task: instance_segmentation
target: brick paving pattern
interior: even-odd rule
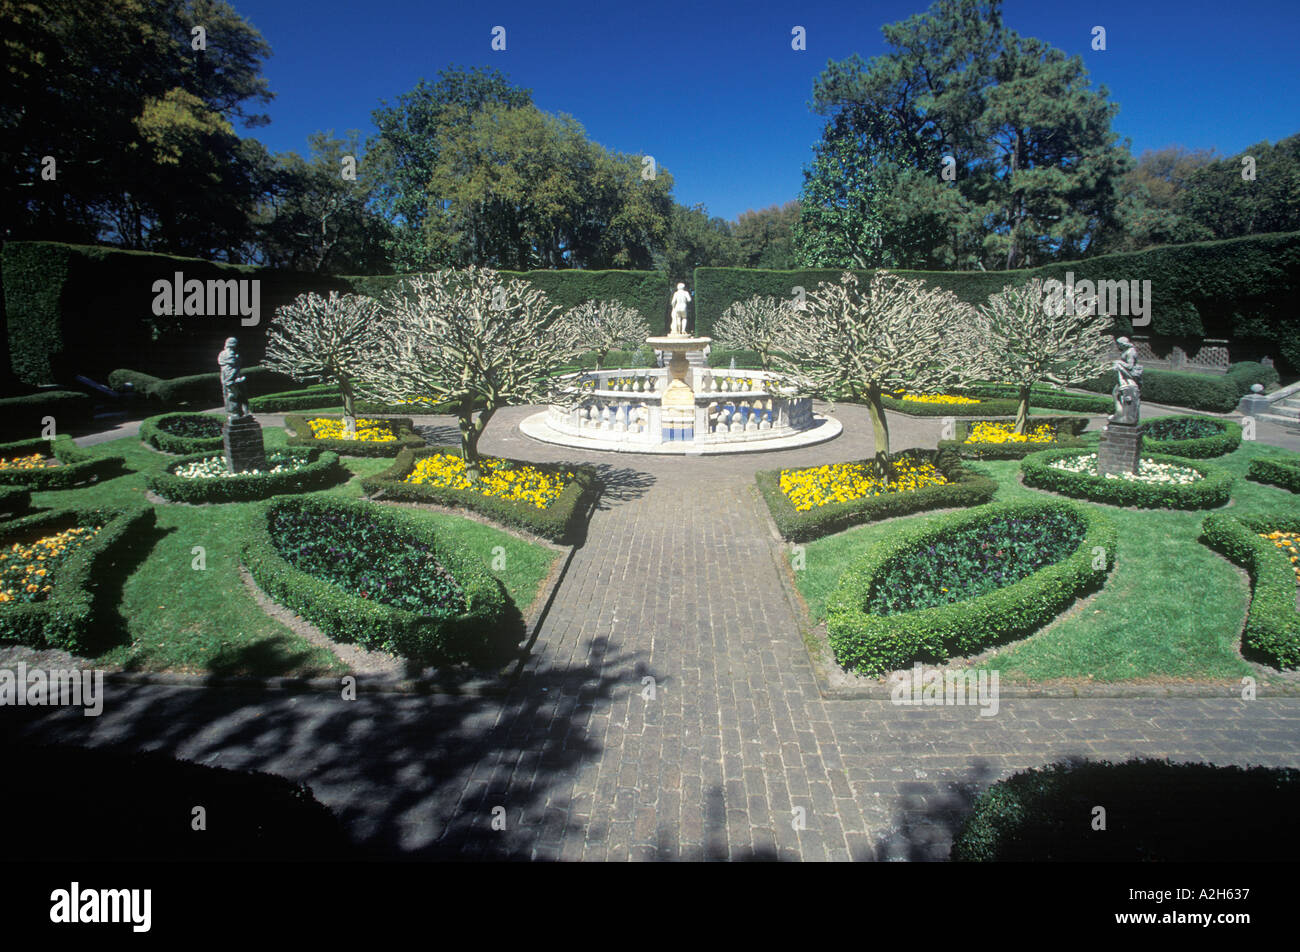
[[[265,770],[305,782],[339,815],[361,846],[418,857],[589,860],[706,859],[873,860],[946,859],[951,838],[976,792],[1017,770],[1069,757],[1121,759],[1136,755],[1243,764],[1300,764],[1300,698],[1007,699],[992,718],[973,707],[907,708],[876,700],[823,700],[778,571],[778,552],[751,480],[754,470],[869,456],[870,430],[861,407],[840,407],[846,434],[832,444],[779,453],[683,460],[574,451],[530,442],[513,428],[527,409],[500,413],[484,439],[484,451],[544,460],[594,460],[605,466],[612,490],[593,515],[586,543],[577,550],[519,682],[507,698],[370,694],[349,703],[331,694],[239,693],[160,685],[116,686],[97,720],[69,711],[23,711],[24,732],[34,738],[161,749],[196,762]],[[940,423],[894,416],[894,446],[934,446]]]

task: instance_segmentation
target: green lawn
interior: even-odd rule
[[[117,623],[94,662],[134,670],[250,675],[317,676],[345,671],[345,666],[329,651],[312,645],[263,613],[241,582],[238,571],[238,550],[242,523],[259,503],[202,506],[156,505],[157,527],[141,547],[143,557],[124,580],[111,581],[120,591]],[[504,549],[504,568],[496,573],[521,611],[527,611],[559,553],[472,520],[450,515],[409,510],[413,518],[432,521],[443,535],[456,540],[491,566],[497,545]],[[129,437],[90,447],[91,454],[124,454],[131,473],[87,488],[32,494],[34,508],[86,505],[111,506],[144,501],[144,473],[161,469],[171,459]],[[320,495],[358,499],[362,494],[357,477],[370,475],[392,465],[387,459],[344,459],[354,478]],[[269,426],[264,431],[267,448],[286,445],[283,429]],[[205,548],[206,569],[193,568],[195,546]]]
[[[1116,566],[1104,588],[1093,599],[1070,610],[1035,635],[1002,647],[982,666],[999,668],[1003,677],[1024,679],[1083,678],[1105,681],[1151,678],[1235,679],[1255,671],[1238,654],[1240,630],[1245,617],[1249,592],[1247,581],[1233,565],[1197,541],[1205,511],[1131,510],[1099,505],[1112,516],[1120,532]],[[796,582],[814,622],[824,620],[826,600],[863,545],[894,531],[899,523],[920,524],[934,520],[934,514],[923,514],[855,528],[806,544],[803,570],[795,572]],[[1300,510],[1300,497],[1281,489],[1244,479],[1250,459],[1277,449],[1247,441],[1232,455],[1206,461],[1227,468],[1237,476],[1229,511]],[[1051,495],[1019,485],[1019,460],[973,464],[999,482],[997,502]]]

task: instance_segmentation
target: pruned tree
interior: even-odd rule
[[[380,358],[362,380],[364,391],[385,402],[409,402],[416,406],[450,405],[459,422],[461,449],[471,479],[478,477],[478,441],[493,415],[505,405],[549,402],[559,385],[554,376],[558,367],[575,359],[581,349],[572,322],[559,316],[559,308],[541,291],[522,279],[502,277],[494,270],[473,266],[464,270],[445,270],[410,277],[389,299],[389,325]]]
[[[566,317],[572,324],[582,345],[596,352],[596,368],[601,369],[610,350],[642,345],[650,334],[649,326],[639,311],[612,300],[585,302],[569,310]]]
[[[292,303],[278,307],[272,320],[264,364],[303,382],[337,383],[341,394],[346,439],[354,436],[356,428],[356,382],[371,369],[380,352],[382,309],[378,301],[366,296],[331,291],[327,298],[315,293],[300,294]]]
[[[888,425],[881,396],[902,389],[917,392],[937,392],[973,379],[969,343],[962,329],[970,326],[971,308],[950,292],[881,270],[873,276],[868,294],[853,274],[845,271],[838,283],[822,282],[807,297],[805,310],[795,311],[775,358],[777,369],[794,385],[805,392],[831,400],[846,398],[867,403],[873,428],[876,463],[883,478],[890,477]]]
[[[759,354],[762,370],[770,370],[773,348],[795,316],[794,303],[774,296],[756,295],[747,300],[735,302],[726,309],[713,326],[712,335],[722,346],[733,349],[751,349]]]
[[[1014,432],[1023,434],[1027,427],[1031,389],[1037,383],[1048,382],[1063,386],[1082,382],[1105,373],[1111,367],[1113,342],[1109,333],[1113,319],[1094,306],[1078,307],[1058,292],[1053,295],[1037,277],[1020,286],[1009,285],[990,297],[987,304],[980,307],[975,322],[978,353],[973,357],[989,378],[1013,383],[1017,387],[1019,401]]]

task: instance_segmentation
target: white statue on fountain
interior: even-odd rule
[[[686,291],[684,283],[678,283],[676,292],[672,295],[672,306],[669,336],[687,336],[687,306],[691,300],[691,295]]]

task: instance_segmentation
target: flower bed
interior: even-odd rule
[[[440,541],[431,526],[406,512],[369,503],[316,499],[276,500],[255,513],[240,555],[253,578],[269,596],[314,623],[335,639],[428,662],[491,664],[505,660],[514,650],[522,631],[508,622],[508,596],[479,558]]]
[[[1172,415],[1152,419],[1143,423],[1144,450],[1188,458],[1208,458],[1221,456],[1233,452],[1240,446],[1242,429],[1239,423],[1204,416]]]
[[[1244,650],[1278,667],[1287,668],[1300,666],[1300,614],[1296,609],[1296,570],[1289,553],[1275,545],[1276,540],[1266,537],[1271,533],[1300,533],[1300,515],[1288,510],[1272,513],[1240,515],[1222,513],[1208,514],[1202,523],[1202,534],[1208,545],[1245,569],[1251,578],[1252,592],[1242,641]]]
[[[902,467],[909,488],[903,491],[881,491],[870,475],[871,459],[794,471],[761,470],[756,476],[758,487],[782,536],[789,541],[807,541],[863,523],[935,508],[963,508],[982,504],[992,500],[996,487],[995,481],[967,470],[954,454],[923,450],[911,450],[894,456],[896,465]],[[809,474],[795,479],[807,487],[805,495],[818,494],[823,503],[801,510],[782,487],[782,478],[791,472]],[[838,487],[834,480],[839,473],[843,482]],[[942,483],[935,480],[932,473],[942,478]]]
[[[75,652],[86,652],[89,638],[97,626],[96,611],[97,589],[117,557],[128,534],[154,525],[153,507],[142,506],[118,510],[88,509],[62,509],[26,517],[0,527],[0,554],[5,555],[0,572],[5,590],[12,590],[16,576],[36,575],[25,568],[28,563],[56,565],[52,573],[48,568],[42,582],[23,581],[18,592],[0,602],[0,641],[11,641],[34,647],[49,647]],[[68,534],[72,529],[92,529],[96,531]],[[37,592],[28,590],[29,585],[37,585]]]
[[[1251,460],[1248,472],[1249,479],[1274,485],[1294,493],[1300,493],[1300,456],[1260,456]]]
[[[1029,454],[1041,451],[1049,446],[1055,448],[1077,447],[1083,445],[1080,435],[1088,425],[1087,417],[1043,416],[1029,418],[1028,438],[1014,433],[1014,419],[998,420],[957,421],[955,425],[955,439],[940,441],[939,448],[954,451],[966,458],[985,459],[1019,459]]]
[[[337,454],[317,448],[292,448],[267,452],[267,461],[273,471],[229,474],[220,455],[204,453],[178,458],[163,471],[146,476],[146,484],[150,490],[171,501],[196,504],[251,501],[280,494],[310,492],[326,488],[347,477],[347,472],[340,466]]]
[[[1146,480],[1118,477],[1102,477],[1095,473],[1096,454],[1072,450],[1048,450],[1026,456],[1021,465],[1022,481],[1028,486],[1113,505],[1143,508],[1195,509],[1216,507],[1227,503],[1233,480],[1231,473],[1209,464],[1163,455],[1144,455],[1142,463],[1150,478]]]
[[[1300,846],[1300,824],[1295,807],[1300,771],[1293,768],[1241,767],[1137,759],[1116,765],[1106,761],[1061,763],[1022,771],[992,785],[978,797],[953,841],[950,859],[965,862],[1081,862],[1258,861],[1262,842],[1279,856],[1293,855]],[[1088,821],[1094,804],[1105,804],[1113,817],[1125,818],[1100,835]]]
[[[161,451],[174,454],[190,454],[223,449],[223,416],[195,413],[169,413],[148,418],[141,422],[139,434],[142,441]]]
[[[574,537],[580,530],[591,502],[600,490],[594,467],[565,467],[512,460],[483,460],[481,483],[476,487],[464,477],[464,466],[457,449],[447,446],[435,446],[417,450],[403,449],[389,469],[361,481],[366,493],[385,500],[433,503],[472,510],[504,523],[559,542]]]
[[[1010,399],[980,398],[952,395],[941,395],[937,397],[901,396],[886,394],[881,397],[882,405],[887,409],[914,416],[936,417],[981,415],[998,416],[1015,414],[1017,408],[1017,402]]]
[[[414,432],[411,418],[392,417],[380,419],[358,418],[357,439],[343,439],[343,416],[288,414],[284,425],[291,433],[288,439],[289,445],[313,446],[330,450],[341,455],[364,457],[395,457],[403,448],[419,448],[425,445],[424,439]]]
[[[34,491],[59,490],[116,476],[123,471],[125,459],[119,455],[96,457],[78,448],[68,435],[59,435],[53,441],[41,438],[0,444],[0,461],[27,461],[7,466],[0,465],[0,484],[20,486]]]
[[[972,513],[953,514],[932,525],[906,528],[874,543],[843,576],[827,604],[828,637],[838,663],[845,668],[874,676],[919,661],[941,661],[952,655],[968,654],[1030,633],[1050,621],[1080,595],[1102,585],[1114,560],[1116,531],[1101,511],[1058,501],[1020,503],[986,507]]]

